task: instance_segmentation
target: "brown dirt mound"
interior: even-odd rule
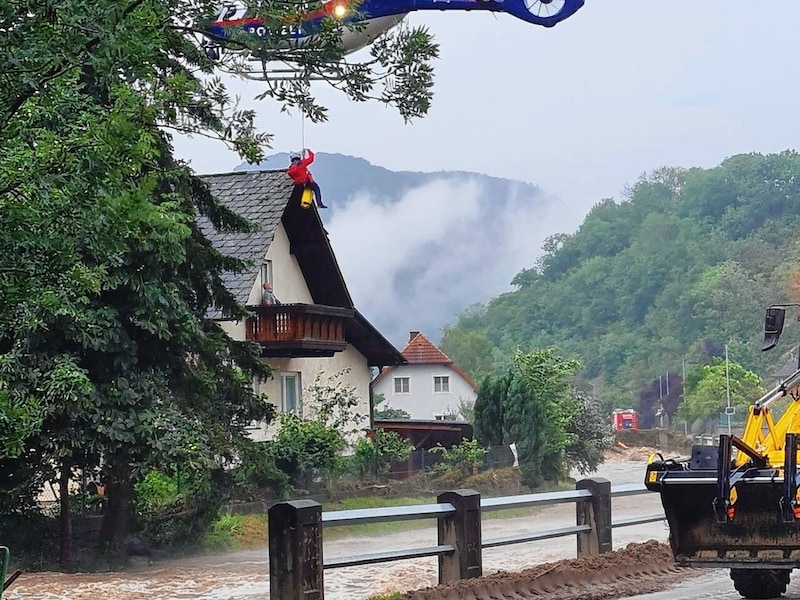
[[[660,452],[656,447],[629,447],[617,441],[613,446],[604,452],[604,461],[609,462],[634,461],[643,461],[648,459],[651,454]]]
[[[530,598],[541,600],[566,600],[574,598],[585,600],[597,600],[649,593],[662,590],[684,578],[700,572],[675,567],[670,549],[667,545],[652,540],[641,544],[630,544],[623,549],[584,559],[570,559],[541,565],[516,573],[499,572],[482,577],[415,591],[400,596],[397,600],[520,600]]]

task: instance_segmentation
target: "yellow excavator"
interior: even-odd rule
[[[742,436],[720,434],[718,446],[694,446],[688,459],[664,459],[659,453],[650,457],[645,476],[646,488],[660,493],[670,532],[669,540],[677,565],[690,567],[716,567],[729,568],[734,587],[745,598],[761,599],[778,597],[786,591],[792,569],[800,565],[800,474],[798,470],[798,450],[800,446],[800,362],[795,372],[750,406]],[[787,305],[772,305],[766,310],[764,351],[775,347],[782,332],[786,313]]]

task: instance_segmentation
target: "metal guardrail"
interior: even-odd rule
[[[611,529],[662,521],[665,517],[663,513],[612,520],[611,499],[649,493],[643,484],[626,484],[612,487],[608,481],[588,479],[578,482],[576,490],[481,499],[479,494],[471,490],[457,490],[439,495],[435,504],[411,505],[381,508],[322,512],[319,503],[309,500],[278,503],[269,509],[270,538],[270,576],[271,596],[288,600],[313,599],[323,587],[323,570],[426,557],[439,557],[439,583],[482,575],[482,549],[575,535],[577,539],[577,557],[589,556],[611,550]],[[321,552],[323,528],[374,523],[421,520],[432,519],[437,521],[438,545],[324,559]],[[523,533],[512,536],[483,540],[481,534],[481,516],[482,512],[555,505],[563,503],[576,503],[576,525]]]
[[[323,527],[331,527],[374,523],[436,519],[456,513],[456,508],[450,503],[411,505],[381,508],[321,512]],[[583,501],[593,498],[589,490],[570,490],[564,491],[508,496],[480,499],[480,513],[485,512],[546,506]],[[323,567],[328,569],[450,554],[455,550],[448,544],[325,559]],[[591,525],[577,525],[570,527],[556,528],[481,541],[483,549],[544,540],[591,532]],[[638,516],[611,522],[612,529],[662,521],[665,517],[663,512],[659,514]],[[611,487],[611,498],[650,493],[643,484],[624,484]]]

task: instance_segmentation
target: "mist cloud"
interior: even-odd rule
[[[407,191],[392,202],[364,193],[355,194],[339,207],[326,224],[334,250],[356,307],[396,346],[403,347],[411,330],[421,330],[437,342],[443,325],[455,322],[457,315],[471,304],[486,301],[510,289],[510,280],[523,268],[532,266],[540,254],[543,239],[556,232],[573,230],[576,225],[564,214],[559,215],[560,202],[529,185],[509,185],[504,197],[490,197],[482,183],[473,177],[442,178]]]

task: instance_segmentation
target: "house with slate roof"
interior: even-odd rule
[[[234,339],[254,341],[260,345],[262,358],[272,369],[273,377],[266,381],[254,381],[254,390],[267,395],[280,411],[308,415],[308,405],[303,401],[308,387],[322,371],[325,379],[343,370],[349,370],[341,380],[353,388],[360,399],[358,411],[362,418],[361,426],[365,431],[371,424],[370,385],[373,367],[381,368],[403,364],[406,360],[355,308],[316,208],[303,209],[285,171],[248,171],[203,176],[213,193],[223,204],[260,227],[253,233],[216,232],[207,220],[200,219],[201,228],[213,245],[225,255],[251,261],[252,266],[243,273],[225,273],[224,282],[240,304],[248,308],[252,316],[240,322],[216,315],[224,330]],[[262,306],[260,302],[263,282],[270,282],[280,305]],[[254,439],[268,439],[275,430],[255,424],[250,433]]]
[[[477,397],[478,387],[469,375],[461,369],[443,352],[424,335],[417,331],[411,331],[409,341],[401,353],[407,364],[386,367],[375,380],[372,386],[374,395],[382,394],[390,407],[404,410],[409,413],[414,420],[440,420],[457,413],[461,403],[473,403]]]

